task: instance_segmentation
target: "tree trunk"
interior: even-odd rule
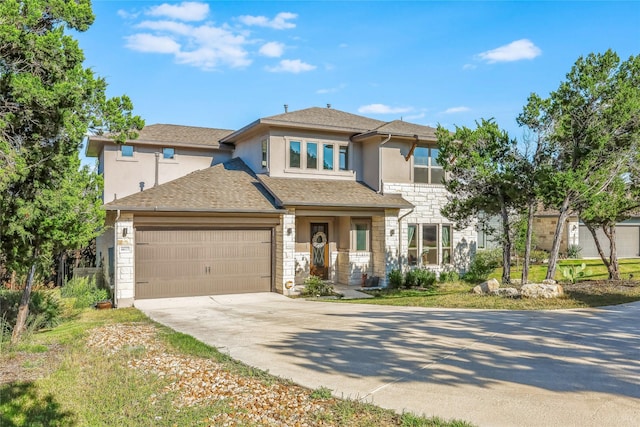
[[[508,284],[511,282],[510,275],[510,266],[512,245],[510,233],[509,218],[507,209],[502,197],[500,195],[501,210],[501,214],[503,230],[503,265],[502,284]]]
[[[597,236],[596,230],[591,223],[584,222],[590,232],[594,240],[598,253],[607,269],[611,276],[610,269],[610,263],[608,258],[605,254],[603,250],[600,242]]]
[[[546,279],[553,280],[555,276],[557,267],[558,258],[562,236],[562,232],[566,221],[569,215],[569,197],[566,197],[560,209],[553,242],[551,252],[549,256],[549,261]]]
[[[527,214],[527,228],[525,241],[524,256],[521,283],[525,285],[528,281],[531,248],[531,244],[533,228],[533,222],[536,204],[534,200],[529,203]]]
[[[27,282],[23,291],[18,311],[16,323],[12,333],[11,343],[16,345],[19,341],[22,333],[25,328],[25,326],[28,314],[30,297],[35,273],[36,264],[34,260],[31,266]]]
[[[610,248],[609,262],[607,267],[609,275],[609,280],[621,280],[618,259],[617,255],[616,238],[616,228],[615,224],[611,225],[602,227],[605,234],[609,240]]]

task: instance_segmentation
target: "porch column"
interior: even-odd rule
[[[133,307],[135,287],[135,258],[134,254],[135,236],[133,225],[133,214],[121,214],[114,226],[114,255],[115,259],[114,284],[114,300],[116,307]]]
[[[296,222],[295,209],[290,209],[287,213],[283,215],[282,225],[282,248],[281,246],[282,258],[281,262],[282,268],[282,281],[280,285],[285,295],[288,294],[287,286],[292,286],[295,282],[295,253],[296,231]]]
[[[372,241],[373,263],[373,274],[379,277],[379,282],[380,286],[386,286],[387,282],[387,275],[393,268],[399,268],[399,239],[400,231],[398,228],[398,217],[397,210],[386,210],[384,216],[376,216],[372,217]]]

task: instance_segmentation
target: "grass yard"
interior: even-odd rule
[[[395,426],[470,426],[466,422],[417,417],[408,413],[400,414],[356,401],[333,398],[329,389],[309,390],[245,365],[190,337],[155,324],[134,308],[113,310],[85,310],[56,328],[31,335],[22,345],[12,348],[3,345],[0,355],[0,426],[186,426],[229,425],[255,426],[270,425]]]
[[[479,309],[534,310],[551,309],[569,309],[605,306],[640,301],[640,282],[636,280],[640,277],[640,259],[626,259],[619,262],[624,281],[620,282],[610,282],[606,280],[608,276],[606,268],[600,260],[564,260],[560,262],[556,276],[556,280],[564,285],[565,297],[550,299],[507,298],[495,296],[485,296],[469,293],[474,285],[460,281],[452,283],[439,283],[434,290],[427,291],[417,290],[393,290],[369,291],[377,298],[347,301],[365,304],[429,307]],[[574,284],[567,283],[562,277],[562,267],[579,264],[586,263],[585,275]],[[546,274],[546,265],[531,265],[530,282],[542,281]],[[511,277],[517,279],[521,273],[521,268],[512,266]],[[490,277],[500,279],[502,275],[502,269],[497,269]]]

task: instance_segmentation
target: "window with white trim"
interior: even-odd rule
[[[348,144],[337,143],[333,142],[294,140],[288,140],[287,164],[289,169],[297,169],[313,171],[318,170],[328,172],[334,172],[343,173],[349,171],[349,148]]]
[[[170,147],[164,147],[163,150],[163,159],[174,159],[175,155],[175,149]]]
[[[289,168],[301,168],[301,141],[289,141]]]
[[[437,159],[439,151],[438,148],[422,146],[415,147],[413,158],[414,164],[414,182],[418,183],[441,184],[444,177],[444,171],[441,165],[438,164]]]
[[[407,253],[407,258],[409,266],[421,266],[450,264],[452,251],[452,226],[447,224],[408,224]]]
[[[120,153],[122,157],[133,157],[134,155],[134,147],[130,145],[121,145],[120,148]]]
[[[313,142],[306,142],[306,169],[318,169],[318,158],[317,143]]]
[[[370,247],[371,221],[367,219],[354,219],[351,223],[351,251],[359,251],[370,252]]]
[[[265,139],[261,141],[261,152],[262,156],[261,163],[262,168],[267,168],[268,150],[268,141],[269,140]]]

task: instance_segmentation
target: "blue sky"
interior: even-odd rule
[[[95,24],[86,32],[77,36],[86,55],[86,64],[108,80],[110,96],[127,93],[134,102],[135,110],[148,124],[163,123],[237,129],[261,117],[282,113],[284,103],[292,110],[331,104],[333,108],[382,120],[400,119],[424,125],[471,126],[480,118],[493,118],[515,138],[523,136],[515,121],[531,91],[544,96],[556,88],[579,56],[612,48],[624,59],[640,53],[640,2],[551,2],[489,2],[283,1],[183,2],[94,0]]]

